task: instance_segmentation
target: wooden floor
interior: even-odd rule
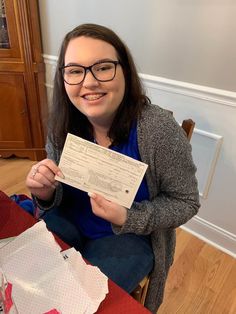
[[[27,159],[20,159],[14,158],[4,159],[0,158],[0,190],[4,191],[9,196],[13,194],[19,194],[23,193],[29,195],[29,191],[27,189],[25,185],[25,182],[26,176],[30,169],[31,169],[32,165],[36,163],[36,161],[31,161]]]
[[[218,250],[179,228],[177,231],[177,244],[174,264],[171,269],[167,282],[164,301],[158,313],[161,314],[187,313],[192,314],[199,313],[206,314],[210,313],[215,314],[236,314],[236,260],[232,257]],[[0,159],[0,190],[4,191],[7,195],[23,193],[30,195],[25,186],[25,178],[32,165],[35,163],[26,159]]]

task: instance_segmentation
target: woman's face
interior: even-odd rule
[[[113,80],[106,82],[101,82],[95,79],[95,78],[90,71],[88,71],[83,82],[77,85],[68,85],[65,81],[65,88],[70,100],[79,111],[83,113],[94,126],[98,124],[109,128],[113,120],[117,110],[124,96],[125,88],[125,80],[122,68],[118,63],[116,70],[116,74]],[[78,64],[87,67],[92,65],[97,62],[110,60],[113,61],[117,61],[118,57],[115,48],[107,42],[93,38],[81,36],[71,40],[68,45],[65,55],[65,66],[71,64]]]

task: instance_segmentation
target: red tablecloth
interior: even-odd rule
[[[0,191],[0,239],[16,236],[35,224],[36,220],[30,215],[22,209],[5,194]],[[114,281],[109,280],[108,282],[109,292],[105,299],[101,304],[97,312],[97,313],[116,314],[122,313],[123,314],[146,314],[151,313],[128,294],[113,282]],[[64,249],[69,247],[66,244],[56,237],[56,239],[60,245]]]

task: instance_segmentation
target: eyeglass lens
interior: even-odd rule
[[[74,65],[68,66],[63,69],[63,73],[64,79],[67,83],[73,85],[80,84],[84,79],[88,70],[90,70],[95,78],[99,81],[103,81],[103,82],[112,80],[115,76],[116,72],[116,67],[117,63],[109,61],[110,62],[105,62],[97,63],[95,64],[90,67],[85,67],[77,65]]]

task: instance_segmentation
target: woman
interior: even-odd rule
[[[162,301],[164,288],[169,268],[172,264],[175,244],[175,228],[185,223],[198,212],[199,205],[197,183],[195,175],[196,169],[191,158],[191,148],[182,130],[169,112],[157,106],[151,105],[144,92],[133,61],[128,49],[116,34],[108,28],[93,24],[83,24],[73,30],[66,35],[62,44],[55,76],[52,108],[47,147],[48,158],[37,164],[28,174],[26,183],[39,210],[39,214],[45,221],[49,228],[70,244],[76,247],[92,264],[97,266],[114,281],[130,293],[145,276],[151,272],[151,278],[145,304],[152,312],[156,312]],[[148,169],[130,209],[109,201],[97,194],[88,194],[72,187],[56,182],[54,178],[55,174],[63,176],[58,166],[61,153],[68,132],[124,154],[148,164]]]

